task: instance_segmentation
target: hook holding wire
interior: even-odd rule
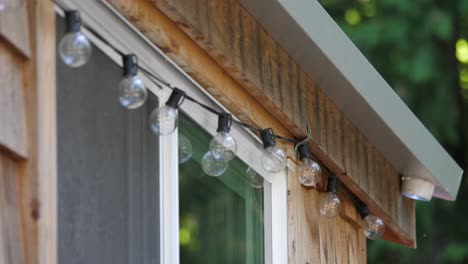
[[[294,151],[296,159],[299,159],[298,152],[298,150],[301,145],[308,144],[308,143],[312,137],[311,130],[311,129],[308,124],[307,127],[307,134],[306,138],[299,142],[295,144],[294,149]]]

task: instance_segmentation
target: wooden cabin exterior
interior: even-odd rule
[[[185,170],[177,164],[177,136],[156,138],[150,133],[146,121],[151,110],[165,101],[170,92],[161,89],[147,75],[144,80],[152,94],[143,108],[131,113],[119,108],[114,90],[120,77],[120,56],[109,48],[96,34],[123,50],[137,55],[141,65],[208,105],[227,111],[241,121],[256,127],[271,128],[280,136],[301,139],[307,136],[307,125],[311,128],[310,150],[323,169],[323,176],[336,175],[345,188],[368,206],[372,213],[383,219],[387,228],[382,239],[411,248],[416,248],[415,201],[400,195],[401,176],[420,177],[435,184],[435,196],[454,201],[460,182],[462,171],[399,99],[377,73],[350,42],[326,14],[318,3],[235,0],[133,0],[81,1],[17,0],[15,7],[0,12],[0,263],[179,263],[181,236],[179,232],[179,206],[183,207],[184,187],[177,176]],[[361,218],[351,200],[339,190],[343,205],[338,218],[322,218],[317,208],[324,191],[325,181],[317,188],[302,187],[296,176],[299,164],[291,144],[279,140],[278,144],[287,151],[288,161],[285,171],[273,176],[260,173],[270,185],[262,191],[263,221],[255,225],[264,229],[263,246],[258,248],[250,244],[246,256],[254,255],[246,263],[367,263],[366,240],[361,231]],[[63,9],[78,9],[81,13],[85,33],[93,43],[92,60],[84,69],[68,69],[57,56],[57,44],[64,33]],[[180,131],[189,131],[193,127],[214,134],[216,118],[194,109],[194,105],[185,103],[180,107],[188,118],[182,120]],[[241,138],[239,160],[258,171],[255,156],[261,154],[257,136],[242,128],[236,128],[234,133]],[[343,50],[362,72],[346,71],[350,68],[321,37],[317,36],[294,4],[310,11],[324,31],[322,36],[337,40],[337,49]],[[374,100],[379,90],[391,95],[387,106],[408,128],[402,130]],[[314,45],[298,47],[281,36],[290,32],[290,40],[299,40],[308,36]],[[366,81],[362,75],[378,86],[376,94],[366,94]],[[268,14],[283,23],[283,28],[268,19]],[[342,92],[333,84],[334,80],[344,82]],[[440,166],[449,172],[444,178],[439,178]],[[422,146],[429,148],[434,156],[425,156]],[[255,191],[241,199],[258,199]],[[427,164],[434,159],[441,162],[439,167]],[[231,263],[244,263],[233,254]],[[262,3],[273,8],[263,14]],[[354,106],[346,100],[358,95]],[[363,116],[373,121],[368,123],[357,120]],[[305,60],[314,54],[316,61]],[[210,222],[214,230],[217,222]]]

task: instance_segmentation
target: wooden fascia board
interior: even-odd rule
[[[238,53],[227,54],[219,47],[223,41],[215,42],[205,35],[207,25],[214,21],[203,21],[205,29],[201,30],[183,16],[177,8],[165,1],[154,1],[154,5],[145,0],[108,0],[110,4],[124,17],[161,49],[217,99],[242,120],[263,127],[272,127],[279,135],[304,137],[305,127],[309,123],[313,128],[314,139],[311,143],[314,155],[344,182],[368,204],[372,211],[382,217],[389,227],[389,232],[396,242],[413,247],[415,242],[414,201],[402,198],[399,192],[399,175],[365,138],[337,108],[334,104],[297,65],[268,35],[244,9],[236,2],[227,1],[231,6],[226,6],[226,1],[220,1],[210,8],[237,9],[248,24],[239,37],[239,32],[232,32],[236,37],[233,41],[245,40],[249,45],[258,40],[266,47],[274,47],[283,66],[287,65],[294,73],[289,72],[275,66],[285,87],[294,83],[296,90],[291,93],[294,98],[287,98],[292,95],[287,90],[281,89],[266,91],[265,86],[258,85],[258,78],[252,73],[246,75],[233,60],[240,59],[248,71],[250,67],[259,67],[253,56],[244,50],[242,56]],[[368,182],[364,177],[377,179],[381,167],[389,177],[383,184],[377,180]],[[214,24],[212,28],[217,30],[219,36],[223,37],[222,32],[226,32],[221,25]],[[361,155],[361,163],[344,153]],[[262,34],[253,38],[248,34]],[[293,102],[300,99],[306,102]],[[206,17],[211,19],[213,14]],[[394,186],[389,190],[388,185]]]
[[[350,119],[355,126],[365,134],[367,138],[401,174],[424,179],[433,183],[437,187],[433,196],[448,200],[455,200],[461,182],[462,170],[374,68],[317,1],[304,1],[296,0],[288,1],[266,0],[240,0],[273,37],[324,91]]]

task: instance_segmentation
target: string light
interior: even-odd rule
[[[179,164],[183,164],[187,162],[191,159],[192,155],[192,145],[190,141],[181,133],[179,131],[178,136],[178,150]]]
[[[365,237],[372,240],[376,240],[378,239],[384,234],[385,230],[385,225],[382,219],[376,216],[371,214],[367,206],[363,202],[359,201],[356,204],[356,208],[362,219],[362,231]]]
[[[91,45],[89,41],[85,35],[81,33],[81,22],[79,12],[75,10],[65,12],[66,33],[62,39],[59,44],[59,54],[63,62],[67,65],[75,68],[80,67],[87,63],[90,57],[91,53]]]
[[[264,149],[261,158],[261,165],[266,172],[277,173],[286,167],[287,159],[285,152],[276,145],[275,139],[280,139],[295,144],[295,149],[301,161],[299,179],[302,184],[308,186],[314,186],[321,180],[321,168],[312,158],[308,144],[310,137],[310,127],[307,128],[308,135],[306,139],[300,141],[274,134],[271,128],[261,129],[233,119],[230,114],[219,112],[187,95],[186,93],[153,74],[148,70],[138,65],[137,58],[134,54],[125,54],[114,46],[92,29],[86,28],[101,41],[122,56],[124,77],[119,86],[119,100],[124,107],[131,109],[137,108],[144,104],[147,96],[147,92],[142,80],[137,76],[138,68],[151,79],[161,90],[164,86],[173,90],[165,105],[154,110],[150,116],[150,126],[153,132],[158,135],[168,135],[174,132],[178,123],[178,109],[185,99],[193,102],[211,113],[218,115],[218,133],[210,143],[210,150],[204,156],[201,163],[203,171],[209,176],[220,176],[227,170],[229,160],[234,159],[237,149],[237,145],[233,137],[228,133],[233,122],[259,133],[262,140]],[[89,60],[91,53],[91,45],[88,39],[80,32],[81,22],[78,10],[65,11],[65,18],[67,33],[59,44],[59,55],[65,64],[75,68],[83,66]],[[370,214],[368,207],[349,191],[344,192],[353,201],[362,219],[362,232],[369,239],[379,239],[385,231],[384,222],[377,216]],[[329,176],[327,190],[319,203],[320,213],[325,216],[332,217],[337,215],[342,202],[336,194],[338,180],[337,176]],[[178,138],[180,164],[187,162],[192,156],[192,145],[186,137],[179,133]],[[253,188],[262,188],[264,179],[249,167],[246,171],[247,178]]]
[[[203,171],[208,175],[211,176],[216,176],[214,177],[220,176],[227,170],[228,166],[228,161],[224,161],[220,159],[216,159],[213,155],[211,151],[208,151],[204,156],[201,163]]]
[[[302,185],[315,187],[321,180],[322,173],[319,164],[312,159],[312,155],[310,152],[308,143],[306,142],[305,144],[301,144],[298,148],[298,155],[301,162],[299,168],[299,180]]]
[[[147,97],[147,91],[143,82],[137,75],[138,71],[138,64],[136,55],[132,54],[122,55],[123,67],[123,78],[120,82],[118,92],[121,105],[129,109],[135,109],[143,105]]]
[[[178,109],[185,99],[194,103],[214,114],[218,115],[218,133],[210,143],[210,149],[202,159],[202,166],[208,175],[217,176],[221,175],[228,168],[228,161],[235,157],[237,149],[237,144],[235,140],[229,133],[232,122],[240,125],[260,134],[264,147],[261,159],[262,166],[267,172],[276,173],[285,168],[287,156],[284,151],[276,145],[275,139],[287,141],[296,145],[302,141],[273,134],[272,128],[261,129],[233,119],[231,115],[226,113],[217,111],[209,106],[191,97],[181,90],[153,74],[148,70],[138,64],[135,54],[125,54],[92,29],[84,25],[95,37],[122,56],[124,77],[119,86],[119,99],[121,104],[128,109],[135,109],[144,104],[147,96],[147,91],[143,83],[136,73],[140,70],[152,80],[161,89],[165,87],[173,90],[166,104],[154,110],[151,114],[149,120],[151,130],[156,134],[161,136],[173,134],[178,124]],[[66,64],[72,67],[80,67],[87,62],[91,54],[91,46],[89,40],[80,32],[81,22],[78,10],[65,11],[65,18],[68,32],[59,48],[59,52],[62,59]],[[191,144],[183,135],[179,135],[180,154],[179,162],[183,163],[191,159]],[[308,170],[308,177],[321,171],[318,164],[306,155],[302,160],[304,172]],[[305,180],[303,184],[309,184]]]
[[[326,193],[324,194],[319,202],[319,206],[320,214],[327,217],[334,217],[338,215],[340,207],[341,207],[341,202],[340,198],[336,195],[337,186],[338,182],[338,178],[334,175],[328,177],[328,181]]]
[[[385,230],[385,225],[382,219],[377,216],[371,214],[366,204],[361,201],[358,197],[347,189],[343,187],[341,189],[346,196],[353,202],[357,211],[360,215],[362,220],[361,226],[361,230],[364,236],[369,239],[374,240],[380,239],[380,237],[384,234]]]
[[[176,128],[178,124],[178,108],[183,101],[185,96],[185,92],[177,88],[174,88],[168,100],[164,106],[157,108],[151,113],[150,118],[150,126],[153,132],[158,135],[163,136],[172,134]]]
[[[237,144],[234,138],[229,134],[230,128],[232,124],[232,116],[227,113],[223,113],[218,116],[218,125],[217,134],[210,143],[210,150],[214,158],[224,161],[230,161],[235,157],[237,149]]]
[[[264,181],[263,177],[258,174],[253,168],[249,167],[246,169],[246,173],[245,173],[249,182],[252,187],[256,189],[263,188],[263,185]]]
[[[284,151],[276,145],[276,143],[273,137],[273,130],[270,128],[266,128],[268,129],[261,130],[260,134],[263,142],[264,150],[261,156],[261,164],[264,170],[271,173],[277,173],[284,169],[286,165],[287,161],[287,157]]]

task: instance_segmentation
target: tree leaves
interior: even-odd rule
[[[465,146],[463,150],[468,157],[467,141],[462,143],[463,135],[458,128],[465,126],[459,116],[468,117],[468,113],[463,111],[460,100],[468,101],[468,64],[457,64],[457,60],[464,63],[468,49],[464,39],[468,39],[468,1],[455,0],[447,1],[415,0],[329,0],[323,5],[361,51],[408,105],[416,115],[431,132],[453,155],[457,155],[461,146]],[[368,251],[369,263],[468,263],[468,226],[464,223],[468,217],[468,211],[465,204],[468,199],[468,185],[463,183],[456,203],[435,200],[429,204],[418,203],[417,210],[418,249],[414,251],[383,241],[373,241],[368,243]],[[351,25],[345,19],[346,10],[355,10],[361,15],[359,23]],[[458,37],[459,41],[456,49],[455,41]]]
[[[426,20],[428,20],[428,24],[434,35],[438,38],[445,41],[449,40],[453,33],[453,29],[451,19],[452,19],[450,14],[438,8],[434,8],[429,12],[428,16],[430,17]]]
[[[433,76],[434,70],[434,51],[430,45],[422,45],[414,51],[414,55],[410,58],[412,66],[411,70],[408,76],[410,80],[417,84],[423,84],[431,81],[431,78],[437,76]]]

